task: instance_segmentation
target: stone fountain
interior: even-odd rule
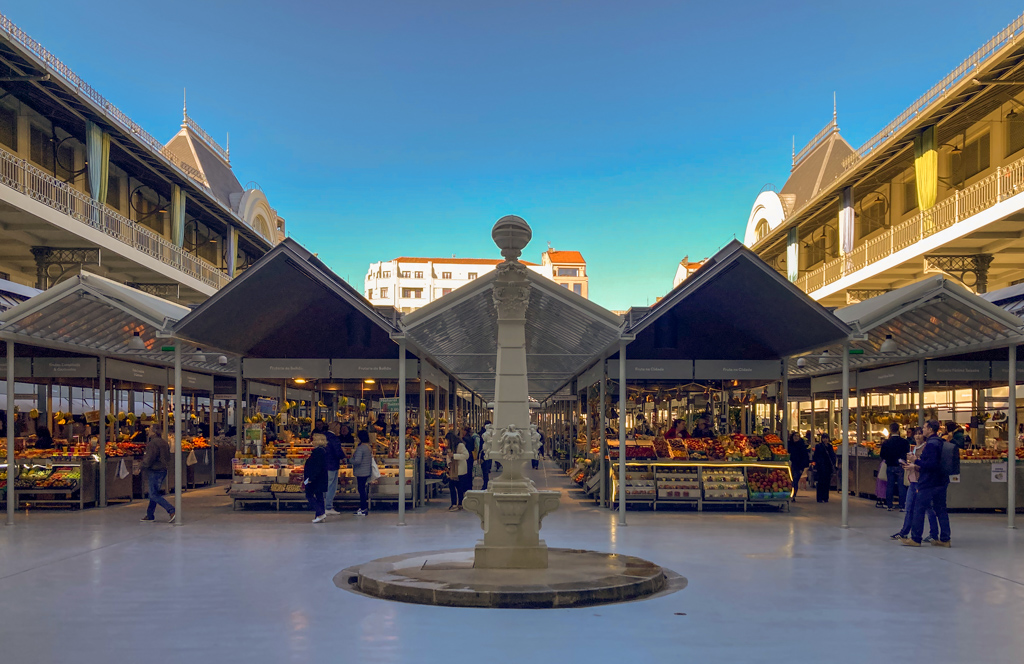
[[[483,458],[500,462],[504,470],[500,476],[491,481],[486,491],[468,491],[463,501],[465,508],[479,515],[485,538],[476,545],[474,567],[481,569],[548,568],[548,548],[539,535],[543,517],[559,508],[558,491],[539,491],[533,481],[523,476],[523,465],[537,456],[540,438],[535,425],[530,423],[525,324],[530,292],[527,269],[517,258],[533,236],[529,225],[518,216],[506,216],[497,221],[492,230],[492,237],[505,260],[498,265],[493,290],[493,300],[497,315],[498,329],[493,424],[488,425],[483,437]]]

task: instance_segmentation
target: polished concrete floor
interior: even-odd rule
[[[346,566],[397,553],[472,546],[480,530],[474,514],[446,512],[447,499],[409,515],[407,527],[397,528],[395,512],[376,512],[365,518],[345,515],[315,526],[306,512],[233,512],[221,489],[190,492],[184,496],[186,524],[140,523],[143,503],[81,512],[19,512],[15,527],[0,528],[0,663],[225,662],[637,662],[869,662],[873,661],[1021,663],[1024,659],[1024,533],[1006,529],[1004,515],[955,514],[952,519],[954,549],[904,549],[888,539],[903,515],[873,509],[873,503],[852,501],[850,530],[839,529],[839,497],[824,506],[801,498],[790,513],[629,513],[629,526],[617,526],[615,516],[580,500],[553,468],[536,476],[539,485],[568,491],[561,510],[546,518],[543,532],[549,545],[619,552],[650,559],[687,577],[688,587],[668,596],[619,605],[560,610],[499,610],[449,609],[381,601],[337,589],[331,578]]]

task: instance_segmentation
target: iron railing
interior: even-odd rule
[[[185,251],[165,238],[95,201],[85,194],[5,150],[0,149],[0,183],[113,238],[192,277],[209,286],[219,289],[229,282],[229,278],[213,265]]]
[[[189,128],[195,133],[214,151],[225,161],[229,161],[229,152],[215,140],[204,130],[186,113],[185,116],[185,121]]]
[[[1007,165],[996,168],[994,172],[962,190],[957,190],[928,210],[921,212],[860,244],[849,253],[831,260],[802,276],[796,283],[809,294],[911,246],[925,238],[962,222],[1008,198],[1024,191],[1024,158]]]
[[[80,94],[92,100],[112,120],[155,152],[161,155],[202,187],[209,191],[209,184],[201,172],[183,161],[166,149],[164,145],[135,122],[75,73],[59,59],[4,15],[0,13],[0,30],[29,51],[39,59],[51,73],[55,74]],[[223,149],[210,139],[213,147],[223,154]],[[201,133],[206,138],[206,133]]]

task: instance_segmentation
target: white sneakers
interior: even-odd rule
[[[337,511],[332,508],[333,509],[330,509],[326,510],[325,514],[328,515],[340,515],[341,513]]]
[[[326,514],[318,516],[317,516],[311,521],[314,523],[320,523],[325,521],[326,519]]]

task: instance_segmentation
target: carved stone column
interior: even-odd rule
[[[530,420],[525,324],[531,288],[526,269],[517,259],[533,235],[524,219],[508,215],[498,221],[492,230],[492,236],[506,260],[498,266],[492,293],[498,321],[494,420],[483,436],[483,452],[486,458],[499,461],[503,468],[502,474],[490,482],[487,491],[468,491],[462,505],[480,516],[485,538],[476,545],[474,566],[478,568],[546,568],[548,564],[547,545],[538,537],[543,517],[558,508],[560,493],[555,491],[538,491],[532,481],[522,475],[525,461],[535,458],[539,444],[539,435]]]

